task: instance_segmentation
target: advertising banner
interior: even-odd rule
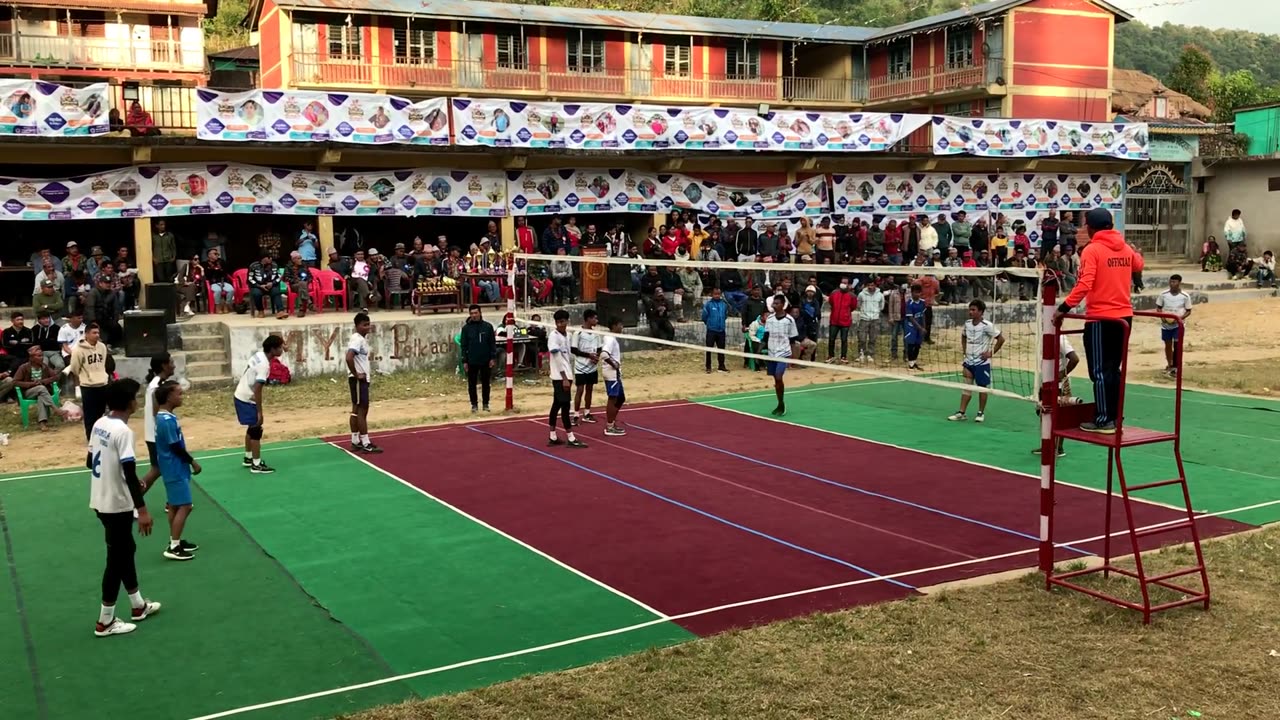
[[[124,168],[91,175],[60,179],[32,179],[0,178],[0,220],[93,219],[232,213],[359,216],[366,215],[505,217],[507,210],[505,177],[498,171],[459,171],[424,169],[341,174],[277,169],[237,164],[191,164]]]
[[[5,80],[0,80],[0,97],[4,98],[0,110],[0,135],[58,137],[95,135],[109,132],[107,83],[98,83],[82,88],[72,88],[52,83],[30,80]]]
[[[1097,123],[1051,120],[1021,120],[1015,119],[934,117],[932,135],[934,155],[965,154],[992,157],[1036,157],[1066,155],[1106,156],[1130,160],[1145,160],[1149,158],[1149,132],[1146,123]]]
[[[338,142],[369,145],[398,144],[449,145],[448,101],[442,97],[416,102],[394,96],[371,94],[267,90],[227,93],[201,88],[197,92],[197,137],[204,140],[286,142]]]
[[[974,174],[902,174],[832,175],[832,196],[836,212],[869,215],[948,214],[963,210],[969,213],[992,211],[1037,210],[1083,210],[1099,207],[1115,210],[1123,210],[1123,184],[1120,175],[1081,175],[1034,173],[1011,175]]]

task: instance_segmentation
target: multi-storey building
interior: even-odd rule
[[[885,29],[664,15],[456,0],[349,0],[262,0],[257,10],[263,86],[302,89],[381,89],[403,95],[463,95],[708,104],[741,104],[821,109],[854,107],[939,114],[1110,120],[1114,24],[1130,17],[1102,0],[1001,0]]]
[[[69,85],[110,82],[110,103],[124,114],[136,99],[162,128],[193,127],[191,89],[204,83],[207,76],[202,21],[208,7],[198,0],[20,0],[0,7],[0,77],[37,79]]]

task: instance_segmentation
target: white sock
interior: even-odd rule
[[[358,444],[360,440],[360,434],[357,432],[352,432],[351,435],[351,442],[354,444]]]
[[[371,445],[371,440],[369,434],[361,434],[360,437],[361,442],[366,445]]]
[[[180,546],[180,542],[181,542],[180,538],[170,538],[170,549],[176,549]]]
[[[554,441],[558,439],[558,436],[556,431],[551,429],[550,434],[550,440]]]
[[[115,610],[114,606],[101,605],[100,609],[100,613],[98,622],[104,626],[110,625],[115,618]]]
[[[252,453],[247,451],[244,454],[245,459],[249,459],[252,460]]]
[[[145,608],[146,602],[140,592],[141,591],[137,591],[129,594],[130,603],[132,608],[136,609]]]
[[[576,440],[575,434],[573,432],[569,432],[567,438],[569,442],[575,442]]]
[[[252,465],[257,466],[261,464],[261,459],[259,458],[252,458]]]

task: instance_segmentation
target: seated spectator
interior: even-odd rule
[[[225,314],[230,312],[235,293],[230,277],[226,270],[219,250],[213,249],[208,252],[208,257],[203,267],[205,278],[212,293],[214,306],[208,310],[215,314]]]
[[[293,251],[290,256],[290,265],[284,270],[283,279],[288,289],[295,294],[295,310],[299,318],[305,317],[308,309],[313,306],[310,294],[310,283],[312,279],[312,268],[302,257],[300,251]]]
[[[53,321],[53,316],[49,313],[38,313],[37,318],[37,325],[32,329],[33,341],[42,351],[44,361],[57,371],[61,371],[65,365],[61,352],[62,346],[59,340],[61,329],[58,324]]]
[[[1228,274],[1232,280],[1240,280],[1251,274],[1253,264],[1252,260],[1248,257],[1247,249],[1245,243],[1239,243],[1231,247],[1225,266]]]
[[[675,339],[675,331],[670,318],[669,307],[664,293],[659,288],[652,297],[648,314],[648,320],[652,336],[672,341]]]
[[[564,259],[550,262],[550,270],[555,302],[562,304],[571,304],[574,300],[574,293],[575,287],[572,264]],[[565,248],[558,248],[556,255],[562,257],[567,255]]]
[[[382,298],[375,288],[375,284],[377,280],[376,269],[366,261],[364,250],[356,250],[349,270],[348,287],[351,296],[350,300],[353,307],[360,307],[362,312],[367,312],[370,305],[376,306]],[[331,252],[330,268],[334,270],[334,259]],[[345,261],[339,260],[339,267]]]
[[[42,285],[46,281],[50,282],[55,289],[55,295],[61,298],[64,288],[64,274],[55,268],[55,263],[58,262],[57,258],[47,257],[42,260],[41,268],[34,279],[33,293],[39,293]]]
[[[155,127],[151,114],[144,110],[139,100],[133,100],[125,119],[124,124],[132,136],[141,136],[160,135],[159,129]]]
[[[1261,288],[1265,286],[1276,287],[1275,260],[1272,252],[1268,250],[1263,253],[1260,257],[1253,259],[1255,270],[1255,278],[1257,287]]]
[[[117,259],[116,264],[116,271],[115,276],[118,282],[122,312],[129,309],[137,309],[141,293],[142,285],[136,270],[130,266],[128,261],[124,259]]]
[[[664,266],[659,269],[659,276],[662,289],[671,302],[671,306],[676,312],[677,317],[680,322],[684,322],[684,299],[686,295],[686,291],[677,272],[668,266]]]
[[[32,330],[26,327],[24,314],[15,310],[11,315],[11,326],[0,333],[0,343],[6,358],[2,369],[12,373],[23,363],[27,361],[28,353],[35,343]]]
[[[683,265],[678,268],[675,273],[681,287],[684,291],[682,297],[681,317],[685,316],[686,312],[683,306],[685,304],[696,313],[701,305],[704,289],[701,275],[696,268],[691,265]]]
[[[177,279],[178,290],[183,302],[182,313],[189,317],[194,315],[194,309],[202,304],[201,299],[205,291],[205,271],[198,255],[191,258],[184,266]]]
[[[32,305],[34,312],[49,314],[61,312],[63,304],[61,293],[57,291],[53,280],[44,277],[40,282],[40,287],[32,297]]]
[[[57,339],[59,345],[61,364],[63,368],[68,367],[73,348],[84,338],[86,328],[82,313],[79,309],[72,309],[68,315],[66,324],[62,325],[58,332]],[[69,389],[71,380],[70,376],[64,376],[63,383],[64,392]]]
[[[96,284],[96,277],[104,271],[111,263],[105,256],[103,250],[100,246],[92,246],[89,257],[86,262],[86,271],[88,279]]]
[[[32,346],[28,352],[27,359],[13,375],[12,382],[27,399],[36,401],[37,420],[41,431],[47,431],[49,419],[57,412],[57,406],[53,403],[52,388],[58,377],[58,371],[45,362],[43,353],[39,346]]]
[[[280,287],[282,274],[269,255],[264,255],[261,260],[252,264],[248,272],[248,282],[251,300],[251,309],[258,318],[265,318],[266,313],[265,302],[269,296],[271,302],[272,310],[277,319],[284,319],[288,317],[285,307],[284,296]]]
[[[1202,246],[1202,254],[1200,260],[1201,267],[1203,272],[1219,272],[1222,268],[1222,259],[1219,246],[1216,240],[1215,236],[1210,235],[1207,240]]]

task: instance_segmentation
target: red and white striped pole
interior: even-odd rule
[[[1055,324],[1057,280],[1043,283],[1041,317],[1042,347],[1040,400],[1041,476],[1039,565],[1046,578],[1046,585],[1053,568],[1054,554],[1052,526],[1054,503],[1054,475],[1056,459],[1056,445],[1053,435],[1053,416],[1058,410],[1058,329]]]
[[[505,375],[505,410],[509,412],[514,409],[514,331],[514,325],[507,328],[506,360]],[[515,288],[516,274],[515,259],[511,258],[508,263],[508,281],[507,312],[514,316],[516,308]]]

